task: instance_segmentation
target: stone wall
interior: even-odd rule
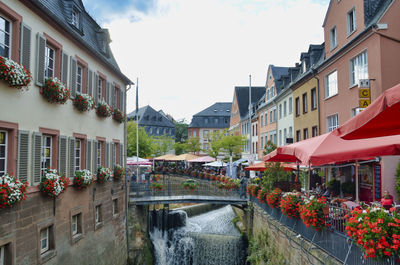
[[[34,187],[30,187],[31,191],[25,201],[11,208],[0,209],[0,245],[6,245],[7,253],[11,259],[13,265],[52,264],[75,265],[81,264],[88,265],[103,265],[109,264],[122,265],[127,263],[125,216],[125,191],[123,182],[109,182],[104,184],[95,183],[83,190],[78,190],[71,186],[55,200],[44,196]],[[50,227],[50,250],[40,254],[40,230]],[[81,213],[78,235],[72,236],[72,216]],[[101,222],[95,224],[95,209],[96,205],[101,205]],[[117,200],[115,214],[113,214],[113,200]]]

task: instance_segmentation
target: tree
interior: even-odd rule
[[[222,149],[226,151],[229,155],[229,159],[230,171],[232,175],[232,157],[233,155],[241,153],[242,147],[246,144],[247,140],[245,136],[243,135],[231,135],[227,134],[229,135],[224,135],[221,140],[221,145]]]
[[[175,155],[178,155],[182,154],[186,152],[186,144],[184,143],[176,142],[174,145],[175,151]]]
[[[266,144],[265,145],[264,149],[266,149],[263,152],[264,155],[266,155],[275,150],[277,147],[274,143],[269,140],[268,140]]]
[[[185,121],[185,119],[180,119],[182,120],[176,121],[174,122],[175,128],[175,141],[178,142],[183,143],[187,140],[188,136],[188,125]]]
[[[153,151],[153,142],[152,138],[148,136],[144,128],[143,127],[139,127],[139,157],[148,157],[152,155]],[[137,154],[136,149],[137,146],[136,141],[136,130],[137,132],[136,126],[137,126],[135,122],[131,121],[127,123],[127,152],[129,157],[138,155]]]
[[[163,136],[152,137],[152,144],[153,154],[156,156],[158,156],[166,154],[166,153],[174,148],[174,140],[172,137],[165,135],[161,135]]]
[[[207,151],[208,155],[216,159],[221,151],[222,147],[222,139],[224,135],[226,132],[226,130],[222,131],[215,131],[210,134],[208,138],[208,142],[209,140],[210,147]]]
[[[185,143],[185,148],[187,152],[190,152],[194,154],[197,152],[201,151],[200,142],[200,138],[198,137],[194,137],[187,139],[187,141]]]

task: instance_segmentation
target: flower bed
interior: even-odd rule
[[[124,172],[125,172],[123,167],[117,164],[115,165],[114,166],[113,178],[116,180],[121,180],[123,178],[124,174]]]
[[[0,177],[0,208],[3,208],[11,206],[15,204],[24,200],[25,200],[26,196],[26,189],[28,185],[28,183],[24,182],[25,183],[21,182],[11,175],[6,173],[6,174]]]
[[[124,113],[120,110],[116,108],[114,108],[113,111],[112,116],[113,114],[113,119],[118,122],[121,123],[123,123],[126,119],[126,114]]]
[[[154,190],[160,191],[164,189],[164,185],[162,183],[154,182],[152,184],[151,182],[150,188]]]
[[[7,82],[10,87],[15,87],[19,89],[20,89],[29,85],[32,79],[31,73],[23,66],[10,59],[0,56],[0,80],[5,80],[3,81]]]
[[[67,88],[65,86],[62,82],[55,77],[54,78],[50,78],[46,79],[44,84],[40,90],[40,93],[48,102],[53,103],[65,104],[69,98],[70,96],[70,90]]]
[[[383,208],[377,207],[370,207],[366,209],[354,209],[349,216],[346,216],[347,220],[346,227],[347,234],[356,241],[357,245],[365,252],[364,256],[366,257],[383,260],[393,256],[398,258],[400,254],[400,214],[395,211],[391,213]]]
[[[280,203],[281,212],[287,216],[291,218],[299,218],[300,214],[301,198],[300,194],[289,192],[283,194]]]
[[[267,189],[263,187],[264,188],[262,188],[258,190],[257,199],[258,199],[260,203],[266,203],[266,197],[268,193],[268,190]]]
[[[91,172],[89,170],[83,169],[85,170],[79,170],[75,172],[74,182],[74,186],[78,189],[82,189],[86,188],[91,184],[93,180],[93,176]]]
[[[112,177],[112,172],[110,168],[103,167],[99,167],[97,171],[97,182],[101,184],[105,183],[105,182],[110,180]]]
[[[278,188],[275,188],[274,190],[266,195],[267,201],[267,202],[270,207],[277,208],[279,207],[280,199],[282,192],[282,190]]]
[[[112,108],[103,100],[99,100],[99,101],[96,107],[96,114],[100,117],[107,118],[105,117],[110,117],[112,114]]]
[[[47,196],[50,197],[57,197],[63,192],[67,189],[69,183],[69,179],[63,176],[59,176],[56,169],[46,169],[42,177],[41,176],[41,181],[39,185],[39,189],[42,193],[42,194]]]
[[[75,97],[73,101],[73,105],[80,111],[82,112],[92,110],[94,107],[94,100],[92,96],[90,95],[77,92]]]
[[[317,198],[313,196],[312,195],[309,199],[307,198],[304,199],[304,204],[300,206],[300,216],[303,221],[304,224],[308,227],[312,227],[318,231],[321,230],[327,226],[325,215],[325,209],[327,209],[326,198],[324,197]]]

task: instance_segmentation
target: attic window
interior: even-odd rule
[[[71,23],[72,25],[79,29],[80,27],[80,12],[76,9],[75,8],[72,10],[72,14]]]
[[[231,110],[226,110],[228,112]]]
[[[214,112],[218,112],[218,110],[216,109],[214,109]]]

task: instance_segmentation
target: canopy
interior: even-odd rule
[[[215,158],[208,156],[203,156],[201,157],[200,157],[187,161],[191,163],[194,162],[211,162],[215,161]]]
[[[354,117],[335,130],[333,133],[347,140],[395,135],[400,134],[400,84],[399,84],[387,90],[380,96],[369,106],[359,114]]]
[[[155,158],[152,160],[170,160],[170,158],[176,157],[175,155],[171,154],[165,154],[167,155],[163,155]]]
[[[268,162],[299,162],[299,160],[293,155],[289,155],[278,153],[278,150],[276,149],[265,156],[263,157],[263,161]]]
[[[275,156],[271,153],[265,157],[264,161],[271,161],[269,158],[273,159],[279,156],[289,157],[292,159],[297,159],[307,166],[309,163],[314,166],[338,162],[360,160],[364,160],[370,157],[379,156],[396,155],[400,154],[400,135],[366,139],[352,140],[345,140],[331,133],[327,133],[322,135],[298,142],[290,145],[277,147]]]
[[[240,159],[239,159],[233,162],[232,164],[236,166],[236,165],[244,163],[248,161],[248,159],[242,158]]]
[[[191,154],[187,153],[185,154],[180,154],[182,155],[172,157],[167,160],[171,161],[187,161],[192,160],[198,158],[198,156]]]
[[[135,156],[131,157],[128,157],[127,160],[127,165],[152,165],[152,161],[151,163],[148,159],[140,158],[140,157],[138,158]]]
[[[261,162],[254,165],[246,167],[244,170],[249,171],[264,171],[266,170],[266,166],[265,163],[267,162]],[[285,171],[292,171],[296,169],[298,165],[290,164],[283,163],[282,165]]]
[[[214,162],[203,164],[203,166],[214,167],[225,167],[229,164],[219,161],[214,161]]]

